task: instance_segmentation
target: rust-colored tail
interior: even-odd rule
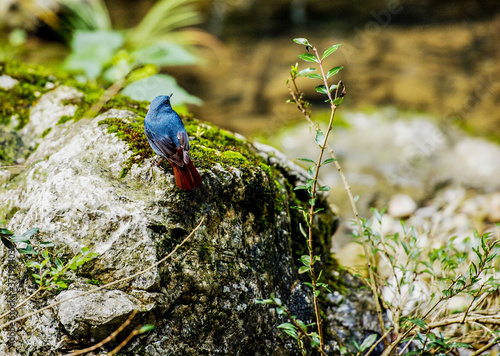
[[[180,189],[187,190],[191,190],[201,185],[202,181],[201,177],[191,160],[189,163],[183,167],[178,167],[175,163],[171,162],[173,167],[176,184]]]

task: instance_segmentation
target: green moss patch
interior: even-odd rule
[[[91,109],[101,98],[105,92],[105,90],[99,87],[86,84],[74,83],[72,86],[86,94],[81,98],[76,98],[64,101],[63,104],[68,105],[76,105],[77,109],[72,117],[66,115],[61,117],[58,124],[61,124],[71,120],[77,121],[89,114]],[[141,116],[145,116],[149,103],[144,101],[140,102],[131,100],[129,97],[122,95],[116,95],[103,104],[98,113],[93,113],[90,115],[95,116],[100,113],[105,112],[110,109],[122,109],[131,111]]]
[[[151,148],[144,133],[143,124],[144,126],[144,119],[140,118],[131,122],[127,122],[121,119],[115,118],[108,118],[99,122],[99,125],[108,125],[107,133],[114,133],[119,138],[127,143],[134,154],[125,162],[121,175],[123,178],[134,164],[141,164],[145,159],[153,156],[154,152]]]
[[[17,123],[14,129],[20,129],[26,125],[29,120],[30,111],[40,97],[44,94],[63,84],[74,87],[85,95],[81,98],[77,98],[65,101],[63,104],[75,104],[78,108],[73,116],[64,116],[59,120],[58,124],[71,120],[77,121],[82,118],[88,113],[90,108],[101,98],[105,91],[102,87],[89,83],[81,83],[64,73],[56,73],[55,75],[50,71],[43,67],[34,65],[29,65],[13,61],[0,62],[0,75],[7,75],[15,79],[19,82],[10,89],[6,90],[0,88],[0,124],[7,125],[14,119]],[[144,116],[147,110],[148,102],[140,102],[134,101],[126,96],[120,95],[115,95],[103,105],[99,112],[103,112],[112,108],[129,110],[137,114]]]
[[[7,125],[14,119],[18,122],[15,128],[19,129],[25,126],[29,119],[30,109],[41,95],[48,91],[46,87],[47,82],[56,82],[56,77],[50,74],[45,68],[37,66],[29,66],[12,61],[7,62],[0,62],[0,75],[7,75],[19,81],[18,83],[8,90],[0,89],[0,124]]]
[[[189,115],[183,115],[183,120],[189,136],[194,137],[191,141],[191,157],[196,166],[201,169],[211,169],[214,165],[219,164],[224,167],[231,166],[239,169],[246,173],[250,173],[251,169],[255,170],[255,166],[260,167],[262,171],[271,176],[272,171],[254,151],[250,144],[221,129],[199,121]],[[150,147],[144,132],[144,117],[147,109],[143,108],[137,112],[141,116],[130,122],[116,118],[110,118],[99,121],[100,125],[108,125],[108,132],[113,133],[128,144],[133,153],[124,166],[122,176],[126,174],[134,164],[140,165],[145,159],[153,157],[155,153]],[[163,167],[169,170],[169,162],[164,162]]]

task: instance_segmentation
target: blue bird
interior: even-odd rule
[[[189,190],[196,188],[201,184],[202,179],[190,158],[190,150],[189,139],[183,123],[180,117],[171,107],[170,100],[173,94],[168,96],[164,95],[158,96],[152,101],[144,122],[144,130],[150,145],[157,155],[168,160],[171,164],[173,168],[176,184],[180,189]]]

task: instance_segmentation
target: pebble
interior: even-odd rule
[[[1,75],[0,78],[0,88],[1,88],[5,90],[9,90],[13,87],[18,83],[18,80],[15,79],[7,75]]]
[[[411,216],[415,211],[417,209],[417,205],[413,199],[409,196],[405,194],[397,194],[392,196],[389,202],[388,209],[388,213],[395,218],[403,218]]]

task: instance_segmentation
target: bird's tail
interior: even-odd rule
[[[173,167],[176,184],[180,189],[187,190],[191,190],[201,185],[202,181],[201,177],[191,160],[190,162],[182,167],[177,166],[175,163],[171,162]]]

